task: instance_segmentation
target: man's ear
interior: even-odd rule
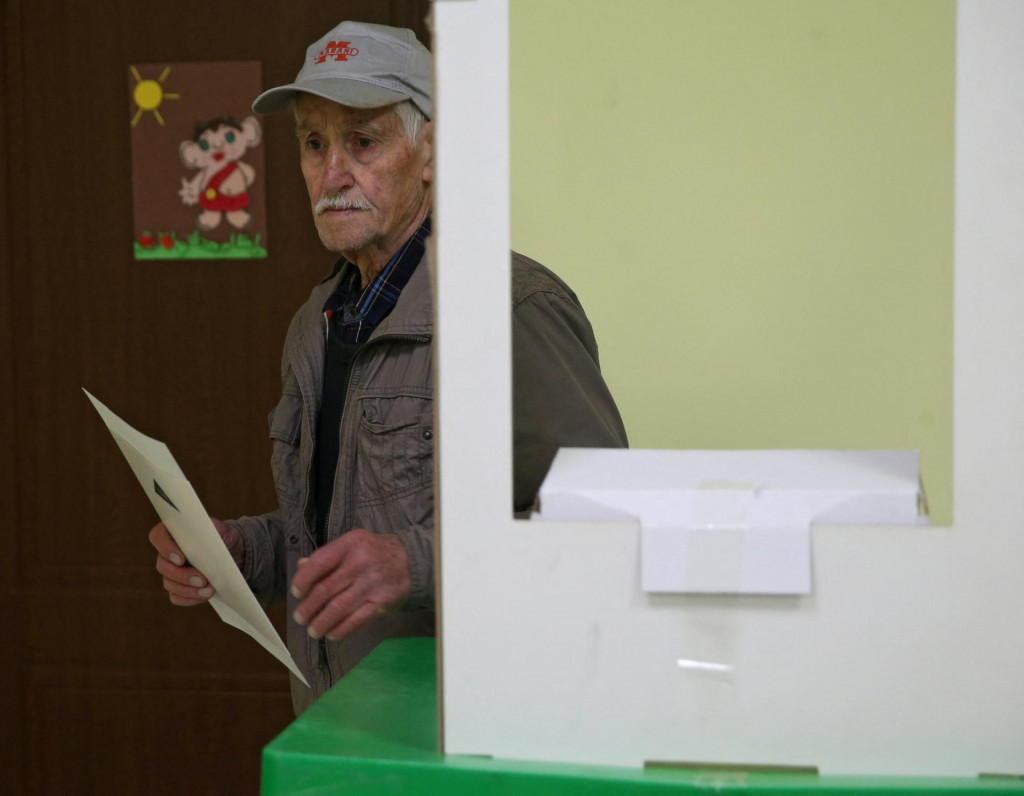
[[[420,146],[425,149],[425,158],[423,176],[423,182],[430,184],[433,180],[433,122],[430,120],[423,123],[421,130],[422,140]]]

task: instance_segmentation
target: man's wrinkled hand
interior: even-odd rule
[[[298,562],[299,567],[292,583],[292,594],[300,600],[294,613],[295,622],[308,626],[308,635],[313,639],[325,638],[334,641],[341,639],[380,616],[399,607],[408,597],[411,587],[407,555],[403,544],[395,534],[377,534],[364,529],[355,529],[319,549],[312,555]]]
[[[149,534],[149,540],[157,551],[156,569],[163,579],[163,585],[172,603],[181,606],[192,606],[205,603],[213,596],[215,590],[203,573],[190,566],[183,553],[171,536],[162,521],[152,528]],[[237,530],[216,519],[210,518],[236,563],[241,567],[244,557],[244,546],[240,535]]]

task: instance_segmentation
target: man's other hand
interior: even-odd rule
[[[302,625],[308,625],[308,635],[315,639],[325,637],[333,641],[343,638],[369,622],[401,605],[409,595],[411,584],[405,547],[395,534],[376,534],[364,529],[353,529],[299,562],[299,567],[292,584],[292,594],[300,600],[294,614],[295,621]]]
[[[161,522],[150,531],[149,540],[157,551],[156,569],[163,579],[163,585],[172,603],[181,606],[193,606],[207,602],[215,592],[213,587],[202,573],[188,564],[184,554],[170,535],[165,525]],[[244,559],[244,545],[238,531],[216,519],[210,518],[236,563],[240,568]]]

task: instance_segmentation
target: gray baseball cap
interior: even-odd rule
[[[254,112],[266,114],[287,110],[298,93],[309,93],[353,108],[377,108],[410,99],[428,119],[432,118],[432,56],[411,30],[367,23],[347,21],[339,24],[307,49],[305,61],[294,82],[267,90],[257,97],[252,106]]]

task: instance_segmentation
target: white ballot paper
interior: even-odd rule
[[[281,662],[308,688],[308,683],[250,589],[191,485],[186,478],[166,445],[135,430],[88,392],[84,391],[110,431],[161,519],[191,565],[203,573],[217,592],[209,601],[222,620],[250,635]]]

